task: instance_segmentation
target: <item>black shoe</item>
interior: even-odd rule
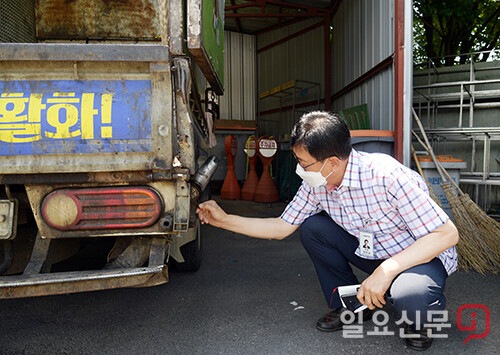
[[[343,325],[341,318],[341,314],[348,310],[345,308],[338,308],[332,310],[326,314],[318,320],[316,328],[319,330],[327,332],[336,331],[342,329]],[[367,321],[371,319],[373,313],[369,309],[365,309],[362,313],[363,321]]]
[[[412,338],[404,338],[406,346],[411,349],[420,351],[424,351],[428,349],[432,344],[433,339],[427,336],[427,329],[425,328],[418,330],[413,330],[411,326],[407,324],[407,326],[404,330],[405,335],[418,335],[418,337]]]

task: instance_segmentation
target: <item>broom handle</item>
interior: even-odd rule
[[[413,107],[412,108],[412,112],[415,119],[424,139],[425,143],[424,148],[426,145],[427,150],[430,154],[433,160],[437,170],[443,181],[447,180],[446,179],[444,175],[443,171],[446,172],[448,179],[454,186],[454,187],[458,189],[462,196],[464,194],[463,193],[458,187],[456,184],[447,173],[445,169],[444,168],[437,159],[428,140],[427,136],[421,122],[416,113]]]
[[[438,159],[438,163],[441,168],[448,179],[453,186],[459,193],[461,196],[465,195],[464,193],[455,182],[451,176],[449,174],[444,168],[439,160]],[[412,129],[412,133],[419,143],[423,146],[426,151],[430,154],[430,152],[427,146],[426,145],[414,131]]]
[[[411,149],[412,155],[416,165],[417,169],[421,176],[425,178],[425,176],[422,169],[420,164],[418,160],[418,158],[415,150],[412,144]]]

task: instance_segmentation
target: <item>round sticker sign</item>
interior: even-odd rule
[[[272,157],[276,154],[277,150],[277,144],[275,140],[273,139],[261,139],[259,142],[259,152],[263,157],[268,158]]]
[[[254,137],[249,137],[245,145],[244,152],[251,158],[255,155],[256,151],[256,142]]]

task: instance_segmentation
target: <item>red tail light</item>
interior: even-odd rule
[[[54,191],[45,197],[42,204],[42,215],[46,223],[52,227],[61,230],[107,229],[126,228],[138,228],[152,226],[158,219],[161,212],[161,201],[158,195],[150,189],[145,187],[114,187],[108,188],[64,189]]]

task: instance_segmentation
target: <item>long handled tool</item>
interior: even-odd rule
[[[412,144],[411,149],[412,155],[419,173],[425,181],[427,186],[429,190],[429,193],[432,199],[441,207],[442,207],[441,203],[436,195],[429,182],[425,177],[424,173],[421,167],[415,150]]]
[[[439,167],[446,176],[448,180],[459,194],[458,198],[460,203],[467,212],[468,214],[473,220],[483,240],[494,253],[497,267],[500,266],[500,224],[489,216],[473,202],[469,195],[463,192],[444,168],[439,160],[438,162]],[[414,131],[411,132],[428,153],[430,153],[426,145]]]
[[[419,141],[430,154],[438,172],[441,177],[443,182],[441,185],[454,215],[456,224],[460,235],[460,240],[457,246],[457,250],[459,254],[459,266],[463,269],[473,268],[478,272],[483,274],[491,272],[497,272],[500,265],[500,253],[497,252],[500,234],[495,229],[489,228],[485,229],[484,224],[478,224],[475,220],[486,218],[478,216],[480,208],[472,201],[468,195],[463,193],[449,175],[437,159],[428,140],[421,122],[414,109],[412,109],[413,115],[419,127],[425,142]],[[451,184],[453,184],[461,196],[458,197]],[[475,210],[471,210],[471,204],[476,206]]]
[[[472,268],[483,274],[490,272],[495,272],[494,264],[499,264],[492,259],[491,255],[495,255],[492,250],[480,250],[487,249],[483,247],[484,242],[481,236],[481,232],[477,227],[474,222],[466,211],[465,208],[453,189],[449,181],[454,183],[442,166],[438,159],[435,162],[437,170],[440,174],[443,182],[441,186],[445,194],[455,218],[455,223],[460,235],[460,240],[457,246],[457,250],[459,254],[459,267],[465,270]],[[427,151],[430,155],[430,152],[426,144],[413,132],[418,141]],[[486,255],[487,258],[479,257],[477,255]],[[447,175],[449,182],[444,177],[444,175]],[[477,245],[479,245],[479,251]]]

